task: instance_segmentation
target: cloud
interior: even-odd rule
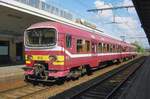
[[[120,22],[122,24],[118,24],[118,26],[124,29],[136,29],[138,24],[138,21],[134,19],[131,17],[122,17],[116,16],[115,18],[116,22]]]
[[[132,6],[133,4],[132,0],[124,0],[123,2],[123,6],[128,6],[128,5]],[[128,11],[130,13],[136,13],[136,12],[135,8],[129,8]]]
[[[127,31],[131,31],[131,29],[136,29],[137,28],[139,23],[137,23],[139,22],[131,17],[126,17],[128,16],[122,17],[121,15],[121,17],[117,15],[115,17],[115,21],[120,23],[122,24],[117,24],[118,27],[122,29]],[[101,20],[106,20],[107,18],[107,21],[112,21],[113,15],[113,11],[111,10],[106,10],[101,13],[100,10],[97,16],[96,16],[98,20],[98,17],[101,17]],[[96,0],[94,3],[96,7],[96,8],[100,8],[113,7],[112,4],[108,3],[110,4],[106,4],[104,1],[100,0]],[[132,1],[130,0],[124,0],[123,3],[124,6],[129,5],[133,5]],[[130,12],[133,12],[133,8],[132,10],[129,9]]]
[[[133,5],[132,1],[130,0],[124,0],[123,3],[124,6],[131,5]]]
[[[46,2],[46,0],[42,0],[40,1]]]
[[[121,24],[113,24],[109,25],[104,23],[108,23],[106,22],[110,21],[112,22],[113,15],[113,11],[111,10],[102,11],[102,14],[100,10],[96,16],[95,15],[95,20],[97,20],[96,23],[100,23],[98,25],[99,28],[103,28],[103,31],[108,34],[111,35],[116,36],[114,37],[119,37],[123,35],[126,37],[126,41],[129,42],[139,41],[139,43],[145,47],[149,47],[150,49],[150,46],[149,46],[147,41],[143,41],[143,40],[139,38],[135,38],[139,36],[139,35],[144,37],[145,36],[146,36],[143,30],[139,24],[140,24],[140,23],[136,17],[136,12],[134,8],[130,8],[129,7],[128,12],[133,15],[126,16],[128,15],[124,14],[121,14],[125,12],[118,13],[120,14],[115,15],[115,21]],[[106,5],[106,2],[101,0],[96,0],[94,3],[96,8],[102,8],[109,7],[113,7],[112,4],[108,3]],[[133,5],[132,0],[123,0],[120,5],[125,6],[129,5]],[[129,38],[132,37],[136,37],[132,39]],[[116,34],[117,32],[117,36]],[[122,16],[123,15],[125,16]]]
[[[117,16],[116,19],[116,21],[121,23],[122,24],[117,24],[117,25],[121,30],[122,28],[122,30],[126,35],[127,36],[132,36],[143,35],[144,37],[145,34],[138,31],[142,29],[139,24],[138,20],[133,19],[135,18],[129,17],[121,17]]]
[[[112,7],[112,4],[108,3],[110,4],[105,4],[105,2],[100,0],[96,0],[94,3],[97,9],[103,8]],[[111,17],[113,14],[112,10],[108,10],[104,11],[101,12],[100,10],[98,13],[99,16],[106,17]]]

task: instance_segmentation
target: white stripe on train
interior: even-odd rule
[[[39,48],[41,49],[37,48],[39,49],[35,48],[26,48],[25,51],[42,51],[40,50],[45,51],[64,51],[69,57],[74,58],[88,57],[97,56],[101,56],[112,55],[123,54],[121,55],[126,54],[136,54],[136,52],[130,52],[116,53],[103,53],[89,54],[73,54],[69,52],[69,51],[62,47],[58,46],[54,47],[50,49],[49,49]]]

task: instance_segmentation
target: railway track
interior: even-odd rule
[[[51,95],[53,96],[53,93],[55,96],[55,93],[60,94],[55,90],[63,90],[61,89],[65,90],[69,88],[65,87],[66,88],[62,87],[65,86],[69,84],[70,86],[70,83],[75,83],[75,81],[73,82],[66,82],[64,85],[60,86],[55,85],[43,86],[45,87],[41,86],[35,86],[27,84],[28,85],[22,85],[22,86],[11,89],[10,89],[3,91],[0,92],[0,99],[33,99],[31,98],[37,99],[41,99],[40,97],[42,97],[42,99],[46,99]],[[74,97],[71,98],[75,99],[73,98],[77,99],[78,99],[78,95],[77,98],[76,97],[77,94],[75,94]],[[62,96],[61,98],[63,98]],[[60,99],[59,97],[58,99]],[[85,97],[84,99],[86,99]]]
[[[101,79],[98,80],[93,83],[90,84],[92,85],[87,86],[81,90],[81,87],[77,88],[77,87],[73,89],[76,89],[71,91],[73,92],[68,92],[72,90],[69,90],[63,93],[57,95],[53,97],[50,97],[50,99],[61,99],[59,98],[68,99],[114,99],[113,96],[117,91],[124,83],[124,82],[128,80],[129,77],[135,73],[138,69],[139,68],[143,65],[146,59],[147,58],[143,57],[139,59],[138,59],[135,61],[131,62],[131,63],[116,70],[116,71],[105,76]]]
[[[4,91],[0,93],[0,99],[18,99],[33,95],[33,94],[37,93],[41,91],[43,91],[49,88],[50,87],[45,86],[47,87],[39,86],[35,86],[28,84],[26,85],[25,85],[15,88]]]

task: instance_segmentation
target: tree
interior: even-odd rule
[[[134,43],[130,43],[135,46],[136,46],[136,51],[140,53],[144,53],[145,51],[143,47],[139,45],[139,44],[136,40]]]

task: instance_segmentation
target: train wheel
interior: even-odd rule
[[[81,71],[81,77],[84,76],[87,72],[86,68],[84,66]]]
[[[73,71],[72,81],[73,80],[78,80],[81,75],[81,71],[77,69]]]
[[[26,75],[25,74],[24,80],[27,84],[31,83],[31,82],[28,77],[30,76]]]
[[[58,78],[56,81],[56,84],[59,85],[60,85],[64,84],[65,80],[65,77],[60,77],[62,78]]]
[[[128,61],[130,59],[126,58],[125,57],[125,61]]]
[[[111,66],[113,63],[113,61],[108,61],[107,64],[109,66]]]
[[[123,61],[122,57],[121,59],[118,59],[119,64],[120,63],[124,62]]]
[[[88,66],[87,65],[86,70],[88,76],[92,75],[92,70],[90,66]]]

